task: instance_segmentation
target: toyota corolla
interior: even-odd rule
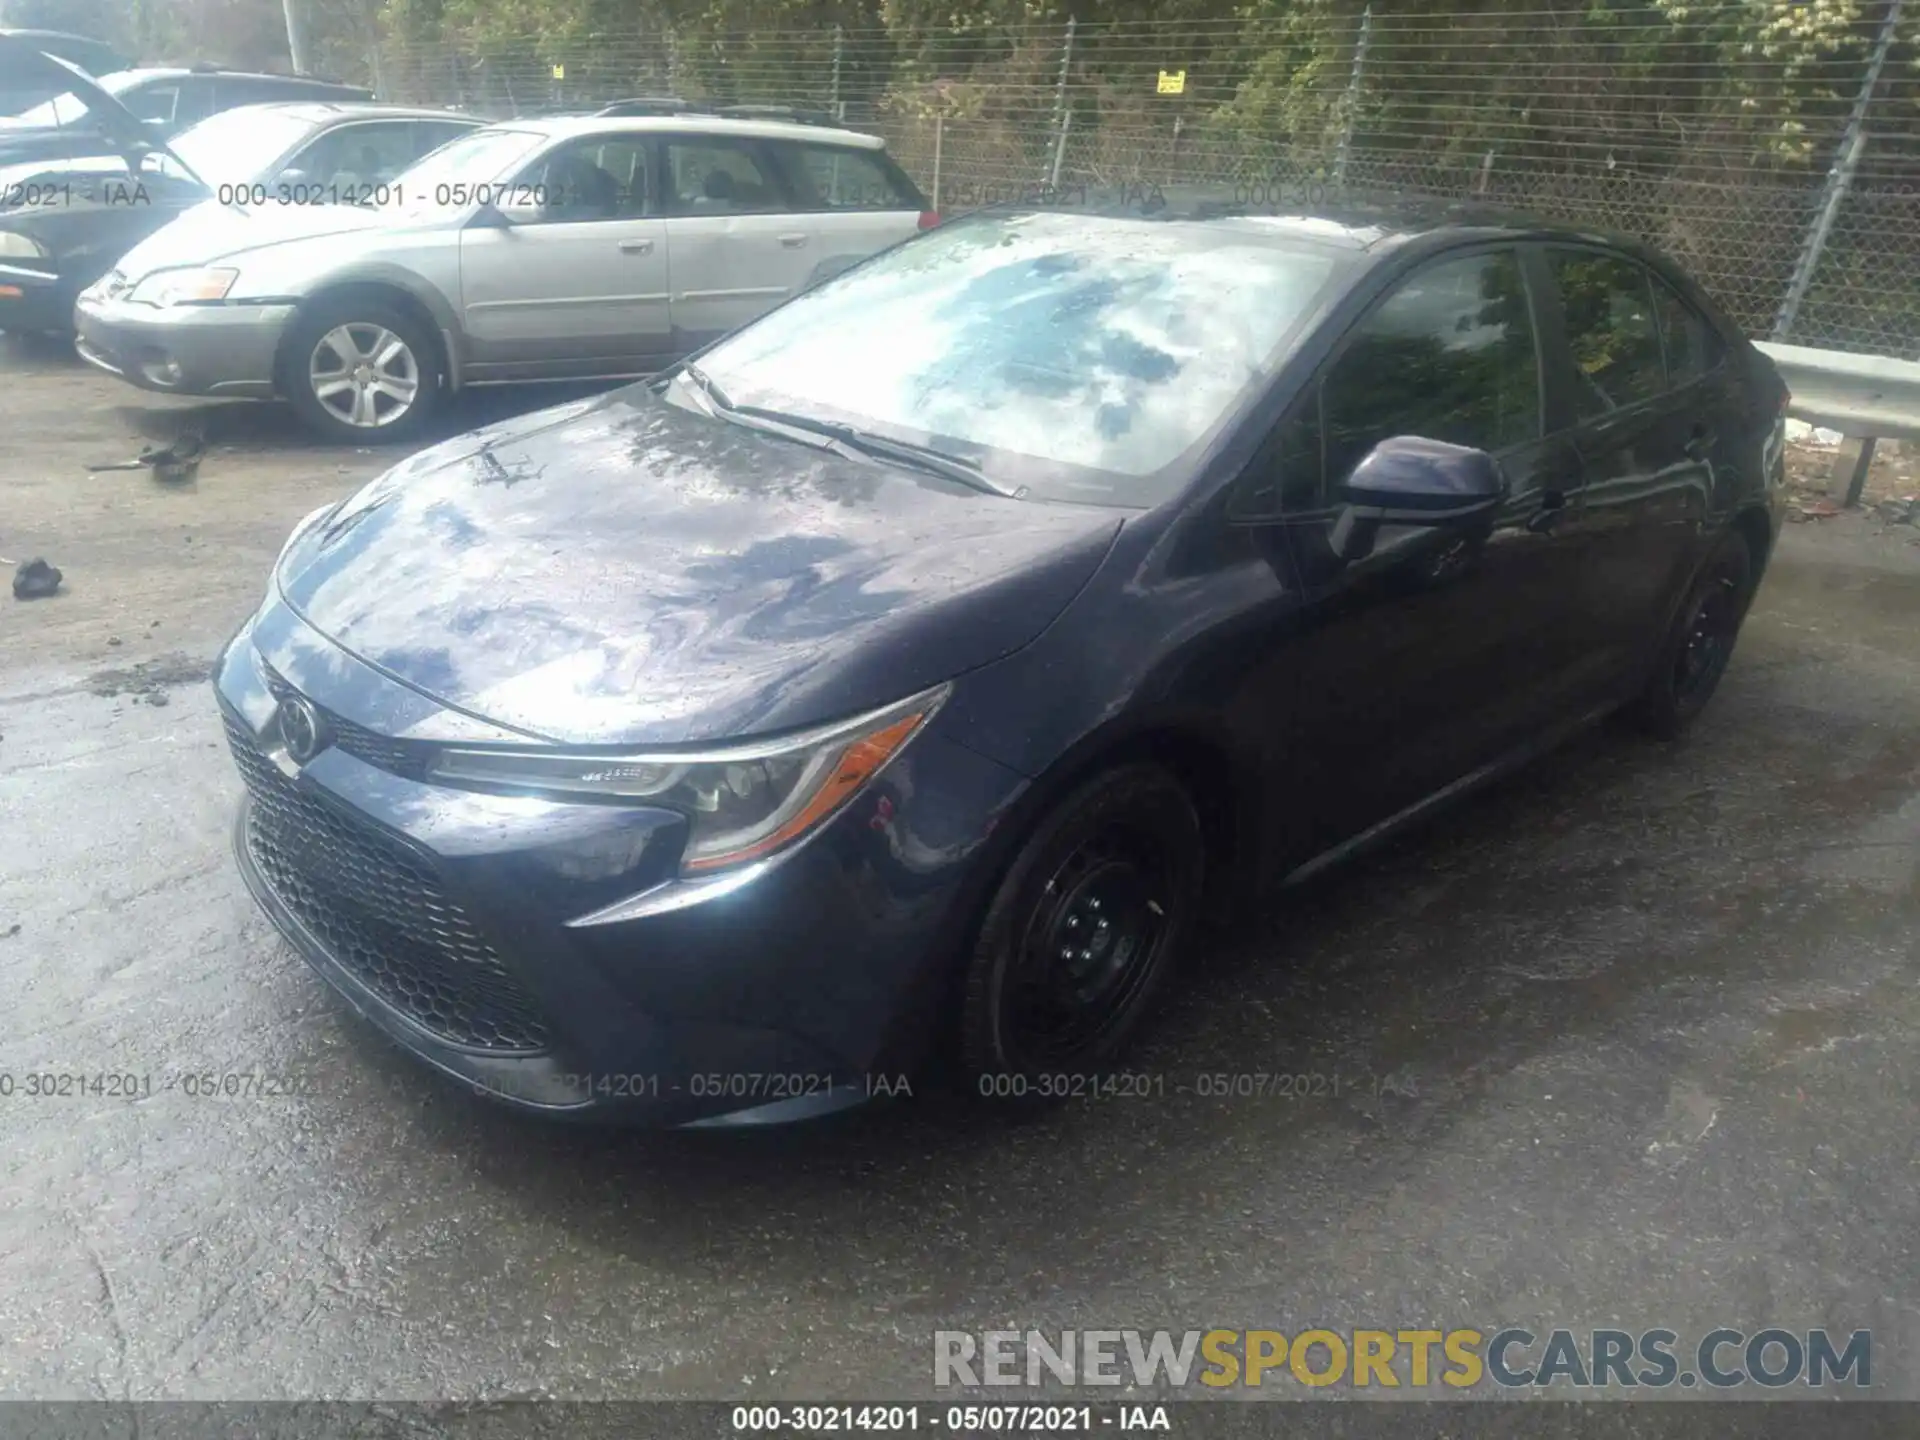
[[[1128,210],[1006,209],[945,225],[803,295],[656,380],[498,425],[426,450],[298,527],[216,673],[225,726],[246,785],[236,850],[253,895],[324,979],[427,1065],[523,1109],[677,1124],[787,1120],[860,1101],[931,1061],[984,1095],[1031,1094],[1106,1068],[1162,1004],[1202,918],[1317,869],[1613,711],[1669,736],[1695,719],[1721,676],[1778,530],[1784,390],[1771,366],[1672,263],[1620,240],[1496,217],[1379,207],[1338,214],[1220,215],[1171,202]]]

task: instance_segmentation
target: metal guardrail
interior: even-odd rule
[[[1830,495],[1844,505],[1858,504],[1879,438],[1920,439],[1920,362],[1862,355],[1761,341],[1756,347],[1774,362],[1791,393],[1788,414],[1794,418],[1839,431],[1844,438],[1836,456],[1830,484]]]

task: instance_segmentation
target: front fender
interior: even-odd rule
[[[430,317],[440,335],[446,360],[446,383],[450,394],[462,388],[466,358],[464,338],[454,306],[439,288],[403,267],[376,260],[357,261],[332,273],[295,302],[304,308],[345,288],[372,287],[398,291],[417,303]]]

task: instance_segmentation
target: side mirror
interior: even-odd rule
[[[291,167],[282,171],[276,178],[276,184],[293,187],[309,184],[311,178],[308,172],[297,167]]]
[[[1498,462],[1486,451],[1413,436],[1399,436],[1382,441],[1361,460],[1343,487],[1344,506],[1329,539],[1342,560],[1363,559],[1371,550],[1380,525],[1458,527],[1489,517],[1507,495],[1507,483]]]

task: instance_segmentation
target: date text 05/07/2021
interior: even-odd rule
[[[954,1404],[901,1402],[866,1404],[793,1404],[733,1405],[729,1418],[733,1433],[842,1434],[941,1432],[958,1435],[1045,1434],[1093,1434],[1107,1431],[1169,1433],[1174,1429],[1169,1406],[1149,1404]]]

